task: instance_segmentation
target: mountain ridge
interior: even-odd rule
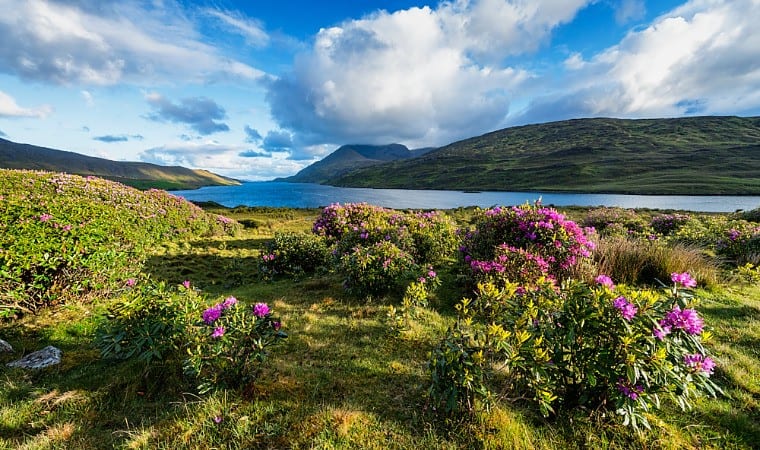
[[[116,161],[90,156],[68,151],[15,142],[0,138],[0,168],[40,170],[69,173],[86,176],[90,175],[105,178],[143,189],[152,187],[164,189],[192,189],[204,186],[241,184],[238,180],[222,176],[203,169],[191,169],[179,166],[164,166],[141,162]]]
[[[452,143],[434,150],[418,158],[390,162],[352,170],[326,180],[324,184],[346,187],[473,190],[478,191],[528,191],[533,190],[565,192],[689,195],[760,195],[760,117],[704,116],[700,117],[649,119],[625,119],[603,118],[576,119],[506,128]]]

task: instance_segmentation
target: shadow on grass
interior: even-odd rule
[[[164,281],[170,284],[180,284],[185,280],[190,280],[194,285],[204,289],[212,289],[217,288],[228,289],[256,282],[258,278],[258,266],[259,260],[257,256],[230,257],[208,254],[180,254],[178,255],[166,255],[149,257],[144,264],[143,271],[155,280]]]

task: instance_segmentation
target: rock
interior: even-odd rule
[[[7,342],[2,339],[0,339],[0,352],[7,352],[12,353],[13,349],[11,345]]]
[[[53,346],[48,346],[40,350],[29,354],[18,360],[7,363],[7,366],[14,367],[32,369],[39,369],[58,364],[61,362],[61,350]]]

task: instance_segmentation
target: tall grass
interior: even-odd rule
[[[617,282],[629,284],[656,284],[658,280],[666,284],[670,282],[670,274],[674,272],[689,272],[698,282],[702,286],[709,288],[717,286],[719,270],[716,262],[706,256],[697,248],[681,244],[669,245],[656,241],[647,241],[633,240],[623,237],[608,237],[600,239],[595,254],[595,260],[598,266],[598,271],[608,275]]]

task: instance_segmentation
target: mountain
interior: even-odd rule
[[[161,166],[149,163],[116,161],[83,155],[71,152],[18,143],[0,139],[0,168],[17,169],[28,169],[70,173],[80,175],[91,175],[109,179],[142,189],[154,187],[164,189],[191,189],[211,185],[227,185],[240,184],[237,180],[221,176],[205,170],[195,170],[177,166]]]
[[[381,146],[369,145],[346,145],[342,146],[323,159],[303,169],[293,176],[276,180],[279,181],[314,183],[322,184],[333,177],[339,176],[359,168],[368,167],[386,162],[408,159],[421,156],[435,148],[426,148],[414,150],[409,150],[406,146],[399,144],[390,144]]]
[[[606,118],[580,119],[508,128],[450,144],[415,159],[385,163],[355,170],[325,180],[325,184],[356,187],[430,189],[525,191],[529,190],[639,194],[732,195],[760,195],[760,117],[719,117],[712,116],[668,119],[614,119]]]

